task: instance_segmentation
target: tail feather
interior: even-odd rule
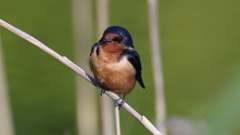
[[[138,78],[137,79],[139,83],[142,88],[146,88],[145,87],[142,77],[141,76]]]

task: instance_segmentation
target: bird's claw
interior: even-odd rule
[[[103,89],[99,89],[101,90],[100,95],[101,97],[104,93],[105,95],[105,90]]]
[[[122,106],[125,102],[123,98],[118,98],[120,99],[115,100],[115,106],[118,106],[120,109]]]

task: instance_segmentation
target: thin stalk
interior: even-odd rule
[[[115,123],[116,135],[121,135],[121,131],[120,120],[120,113],[119,109],[120,109],[118,105],[115,105]]]
[[[5,77],[4,64],[3,60],[2,47],[1,36],[0,39],[0,135],[13,135],[14,133],[13,128],[11,115],[10,111],[8,94],[7,89],[7,83]]]
[[[0,20],[0,26],[6,29],[20,37],[31,43],[36,47],[48,54],[66,66],[84,79],[93,85],[98,88],[99,92],[101,92],[101,88],[97,85],[96,80],[79,66],[78,65],[74,63],[66,57],[59,54],[53,50],[48,47],[44,44],[35,38],[28,34],[15,27],[12,25],[1,19]],[[121,105],[122,109],[124,109],[129,113],[147,129],[153,134],[156,135],[162,135],[162,134],[147,118],[139,113],[132,107],[126,102],[121,99],[118,95],[109,91],[107,91],[103,94],[106,95],[113,100],[116,104]]]
[[[160,55],[160,47],[158,28],[158,11],[157,0],[148,0],[148,4],[149,22],[150,35],[151,45],[153,70],[154,81],[155,87],[155,108],[156,120],[157,126],[164,135],[166,134],[165,122],[166,118],[165,107],[164,88],[163,75],[161,62]]]
[[[93,34],[92,29],[93,24],[92,19],[92,1],[90,0],[72,0],[72,14],[74,31],[75,51],[75,57],[77,64],[81,65],[85,65],[84,66],[83,68],[87,69],[88,62],[89,56],[89,51],[91,47]],[[87,82],[81,79],[77,76],[76,79],[76,87],[77,91],[76,91],[77,113],[77,120],[78,134],[81,135],[94,135],[98,134],[98,120],[96,94],[95,92],[90,89],[94,89],[88,85]]]

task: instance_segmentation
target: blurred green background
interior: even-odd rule
[[[238,104],[240,99],[240,63],[239,59],[240,55],[240,25],[240,2],[235,0],[189,0],[173,1],[161,0],[159,3],[159,20],[161,43],[161,47],[165,84],[165,93],[168,119],[183,120],[185,124],[191,125],[194,134],[224,135],[240,135],[240,108]],[[62,135],[67,132],[70,135],[77,134],[76,125],[76,102],[75,80],[74,73],[55,60],[29,44],[29,43],[2,29],[1,34],[5,59],[5,65],[15,129],[17,135]],[[0,17],[8,21],[23,30],[36,37],[61,54],[73,59],[74,54],[72,17],[71,6],[71,1],[63,0],[0,0]],[[144,0],[120,0],[122,1],[110,1],[110,24],[116,24],[126,27],[133,35],[135,46],[141,55],[144,79],[146,84],[147,90],[141,90],[138,85],[128,97],[128,101],[132,105],[140,112],[144,114],[154,121],[154,96],[152,75],[150,61],[150,49],[148,29],[148,23],[147,2]],[[145,129],[128,114],[122,110],[122,131],[124,135],[130,135],[134,134],[145,135],[151,134]],[[96,39],[91,42],[94,43]]]

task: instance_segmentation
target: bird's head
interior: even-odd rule
[[[101,39],[99,41],[100,46],[102,43],[102,45],[105,44],[103,45],[110,44],[119,44],[123,45],[127,47],[133,47],[133,43],[131,35],[127,30],[127,29],[124,28],[119,26],[111,26],[107,28],[104,32]]]

